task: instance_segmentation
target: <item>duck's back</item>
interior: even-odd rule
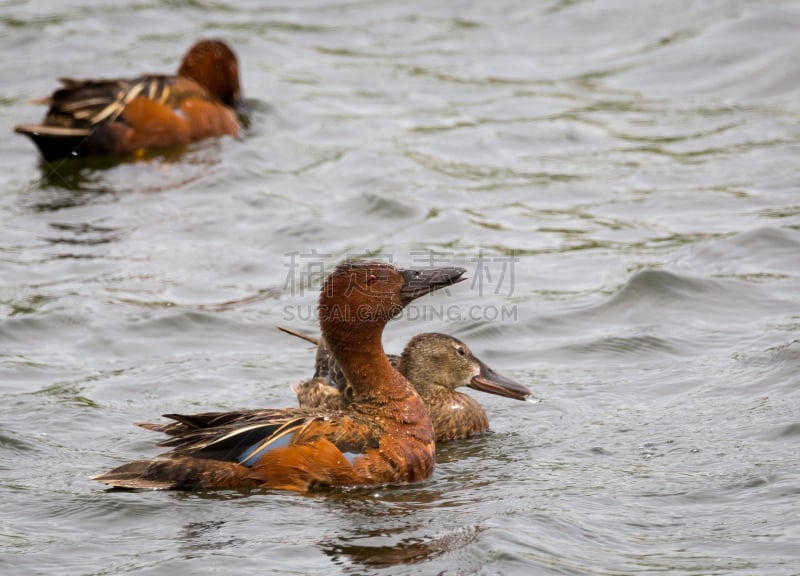
[[[100,154],[126,154],[142,149],[183,145],[206,137],[237,134],[239,127],[235,114],[212,96],[201,86],[191,79],[167,75],[145,75],[137,78],[75,80],[67,78],[61,80],[63,86],[45,101],[50,107],[42,123],[16,126],[15,131],[30,137],[40,149],[45,160]]]
[[[124,111],[126,105],[140,95],[162,104],[168,102],[174,77],[159,75],[152,75],[131,79],[99,79],[77,80],[69,78],[61,78],[62,88],[55,91],[49,100],[50,107],[43,123],[48,126],[59,126],[67,128],[89,128],[115,121]]]

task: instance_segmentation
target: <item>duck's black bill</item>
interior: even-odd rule
[[[466,279],[462,276],[467,272],[464,268],[456,267],[444,267],[442,268],[430,268],[398,269],[404,279],[404,285],[400,293],[404,306],[413,300],[441,288],[449,286]]]
[[[473,377],[468,386],[474,389],[519,400],[525,400],[531,395],[531,391],[526,387],[509,378],[498,373],[483,362],[479,360],[481,371],[477,376]]]

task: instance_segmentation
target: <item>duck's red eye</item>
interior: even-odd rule
[[[367,285],[371,285],[375,283],[377,281],[377,277],[373,274],[369,274],[367,278]]]

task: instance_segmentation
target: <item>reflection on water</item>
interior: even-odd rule
[[[182,527],[181,532],[177,535],[177,539],[180,543],[179,552],[186,557],[190,558],[206,550],[225,550],[240,545],[245,541],[244,537],[235,537],[219,538],[220,531],[226,524],[226,520],[210,520],[206,521],[189,522]]]
[[[349,562],[368,567],[381,567],[404,566],[424,563],[445,554],[453,553],[473,543],[482,531],[476,527],[459,527],[438,536],[428,536],[428,530],[413,526],[399,526],[396,531],[403,538],[393,538],[391,533],[384,530],[365,531],[354,536],[320,544],[325,553],[338,563],[345,559]],[[416,531],[420,532],[420,537],[408,536]]]
[[[368,495],[363,491],[330,494],[325,502],[339,520],[335,537],[322,539],[317,544],[323,552],[338,563],[345,564],[353,563],[367,567],[386,567],[419,564],[458,550],[475,540],[481,530],[477,527],[461,526],[431,536],[428,518],[420,516],[419,510],[435,510],[445,500],[442,492],[423,486],[412,488],[380,489]]]
[[[113,199],[120,193],[141,192],[157,193],[180,189],[209,177],[220,160],[214,151],[219,144],[202,142],[195,145],[149,151],[130,157],[95,157],[61,160],[53,162],[39,162],[40,179],[32,184],[22,201],[25,206],[34,211],[55,212],[63,209],[82,206],[106,197]]]
[[[63,244],[84,245],[91,246],[113,242],[118,240],[119,229],[117,228],[103,226],[86,223],[73,224],[69,223],[49,223],[49,227],[58,232],[65,232],[65,235],[56,237],[45,237],[42,239],[54,244]]]
[[[48,164],[42,167],[42,176],[39,181],[31,185],[31,189],[22,200],[23,205],[34,211],[53,212],[66,208],[77,207],[93,202],[105,196],[113,197],[116,193],[112,185],[103,183],[103,173],[80,167],[71,167],[67,169],[51,169]]]

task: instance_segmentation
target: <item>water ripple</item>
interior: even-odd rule
[[[795,574],[798,568],[796,454],[800,342],[797,60],[800,12],[793,2],[554,2],[428,3],[366,0],[283,2],[111,4],[73,0],[55,4],[22,1],[0,20],[5,75],[0,102],[3,134],[45,112],[27,102],[53,90],[58,76],[90,77],[174,71],[180,53],[199,36],[221,36],[236,46],[252,117],[241,138],[206,142],[125,162],[106,160],[41,164],[31,143],[17,136],[0,139],[0,396],[2,566],[13,573],[200,573],[371,574]],[[309,349],[289,343],[273,329],[292,315],[297,328],[317,331],[313,313],[319,282],[292,284],[292,263],[331,266],[349,254],[389,255],[400,265],[418,264],[431,249],[451,264],[468,267],[469,280],[387,326],[386,349],[396,351],[416,332],[437,330],[462,336],[491,366],[528,384],[546,400],[536,405],[476,394],[491,420],[493,433],[438,447],[436,474],[420,486],[300,495],[253,490],[181,494],[106,492],[87,478],[120,462],[159,453],[151,436],[130,424],[165,412],[295,405],[289,383],[311,374]]]

